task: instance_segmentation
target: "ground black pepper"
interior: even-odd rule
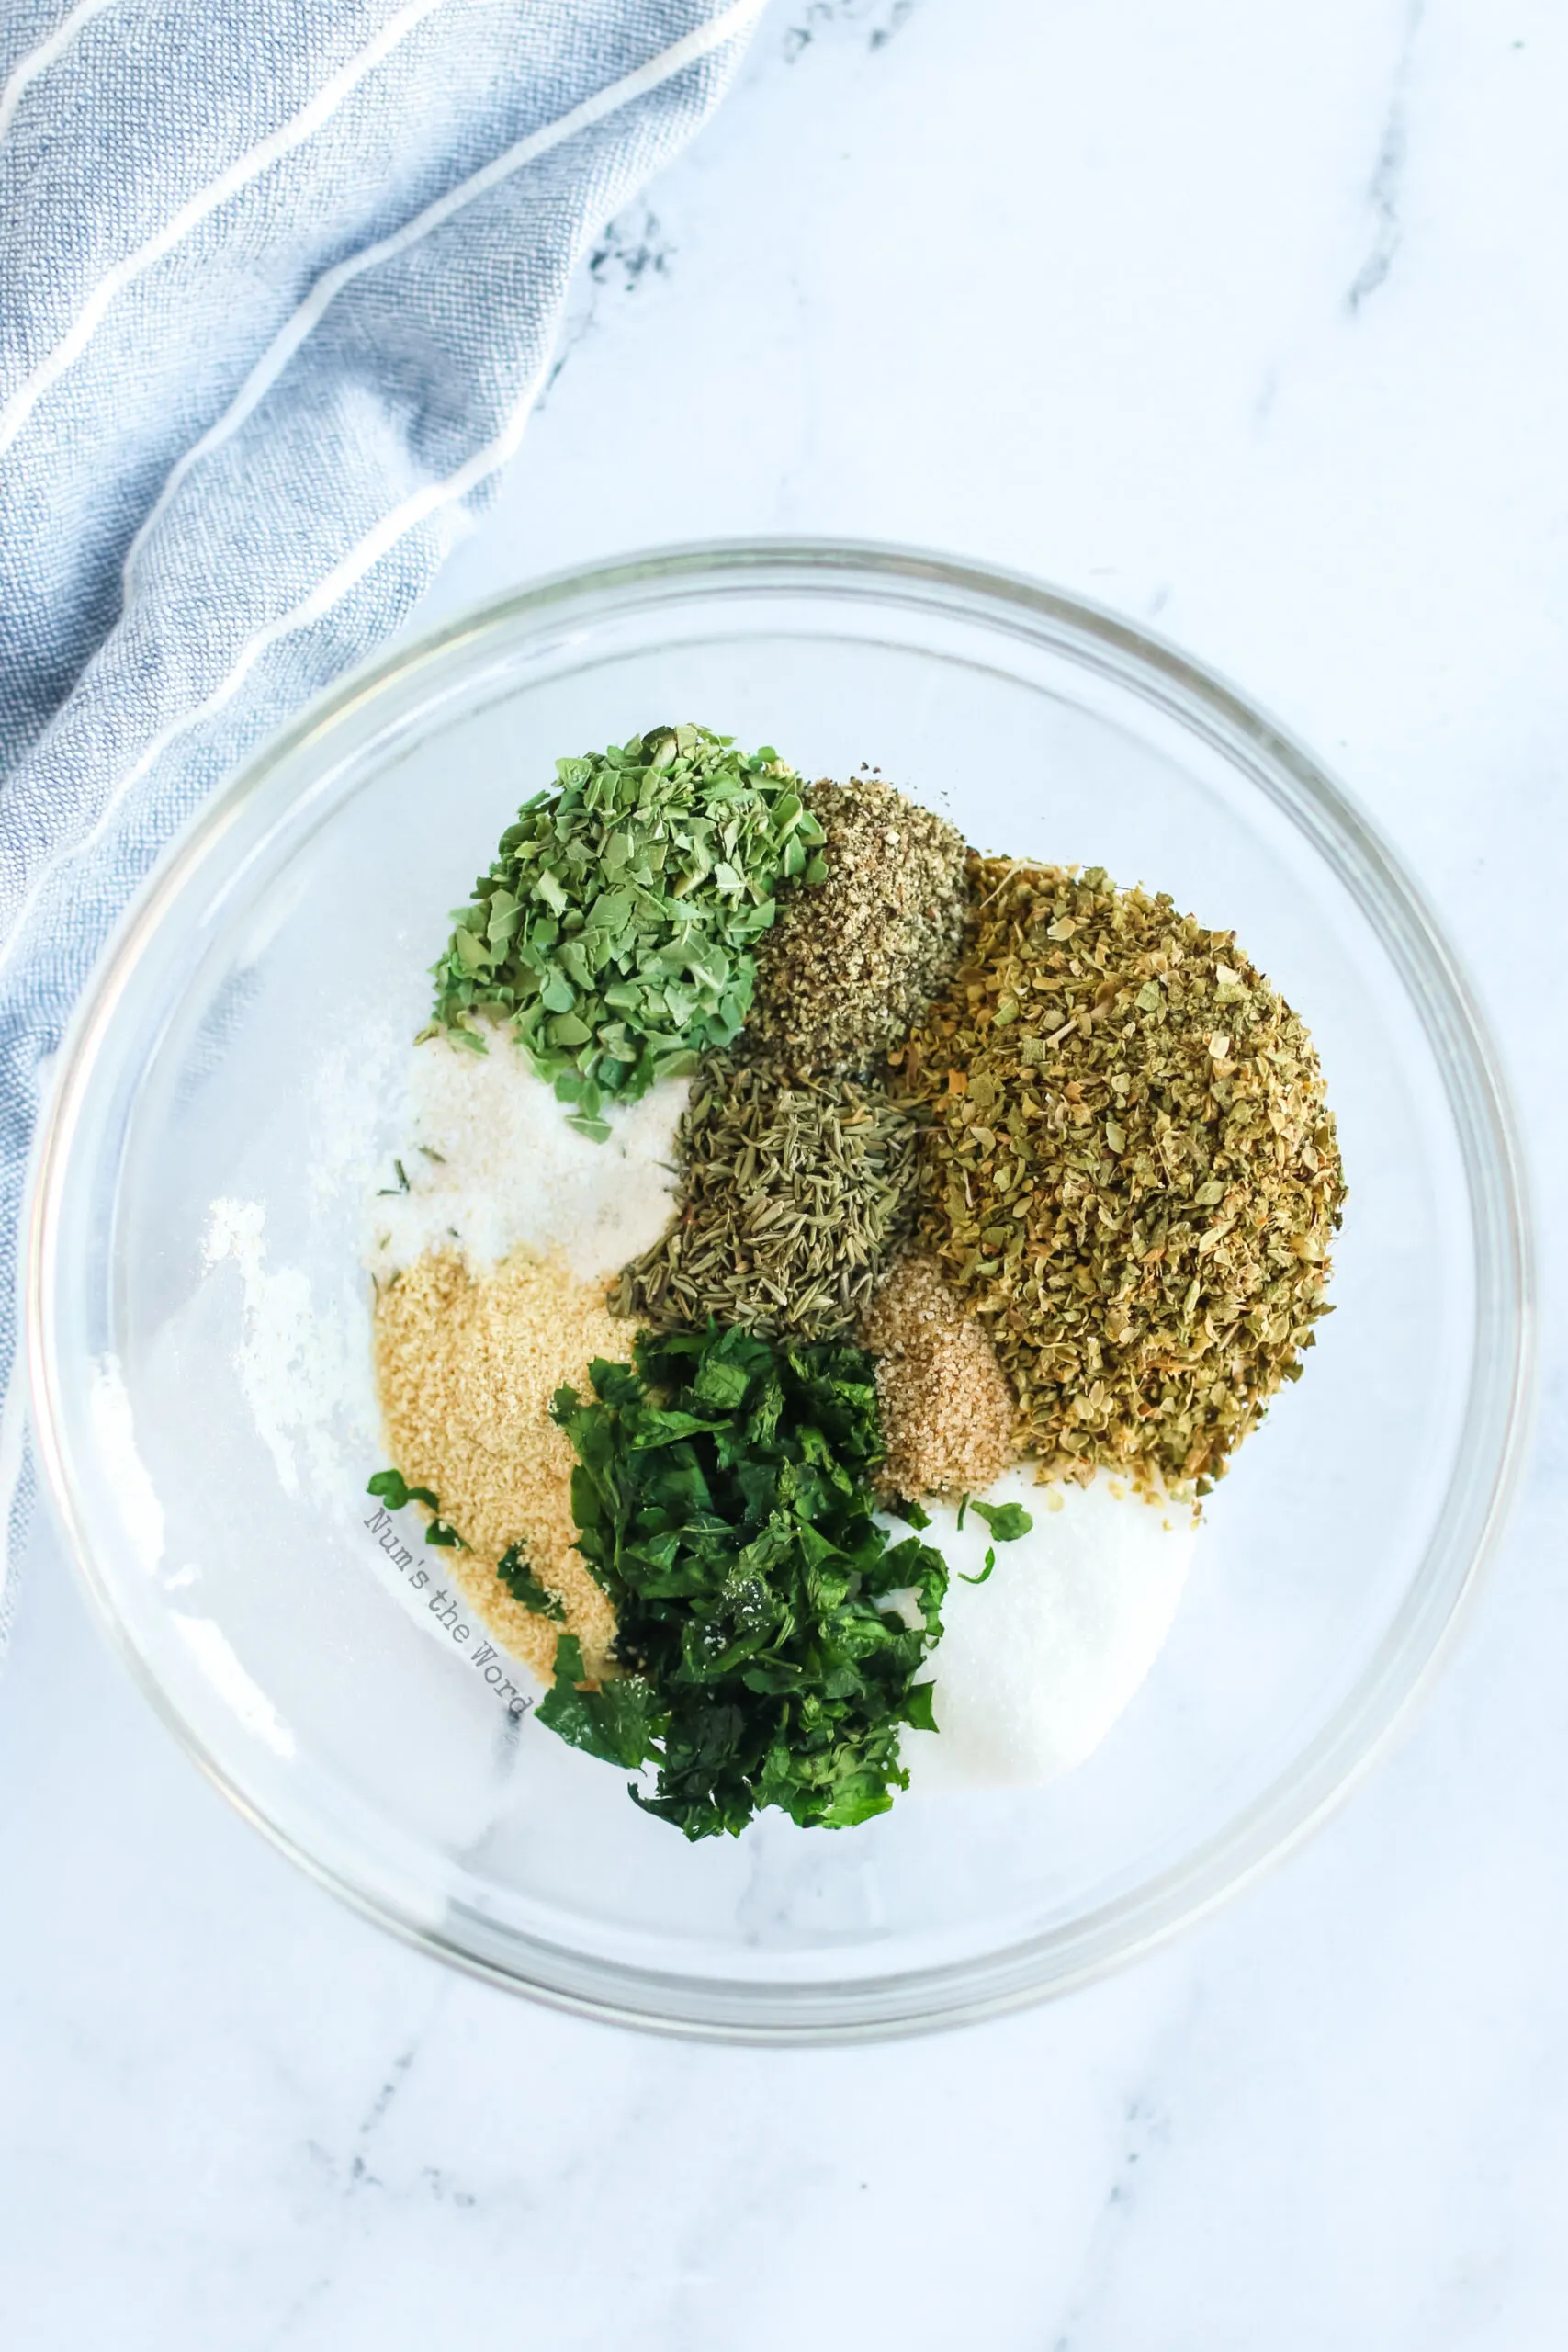
[[[818,888],[781,892],[776,923],[758,943],[754,1004],[743,1037],[743,1051],[786,1072],[874,1076],[952,967],[961,943],[966,909],[964,842],[952,824],[869,774],[844,785],[820,780],[803,795],[806,810],[822,830],[826,879]]]

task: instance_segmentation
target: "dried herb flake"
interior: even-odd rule
[[[435,1001],[432,1028],[479,1051],[488,1050],[484,1020],[502,1020],[583,1133],[604,1140],[607,1103],[639,1097],[660,1078],[688,1074],[702,1049],[734,1040],[752,1001],[756,943],[773,922],[778,888],[813,878],[823,829],[804,805],[795,771],[769,746],[749,755],[705,728],[662,727],[601,753],[557,762],[558,784],[524,804],[434,967]]]

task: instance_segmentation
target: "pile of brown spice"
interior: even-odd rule
[[[886,1455],[881,1483],[889,1492],[908,1498],[931,1493],[984,1492],[1012,1463],[1013,1395],[986,1327],[957,1297],[931,1257],[913,1251],[898,1261],[877,1292],[862,1323],[861,1340],[878,1356],[875,1377]]]
[[[835,1077],[784,1080],[725,1054],[704,1057],[678,1134],[681,1182],[676,1217],[662,1239],[625,1269],[612,1300],[618,1312],[658,1329],[704,1325],[709,1317],[763,1334],[787,1332],[816,1340],[851,1336],[881,1276],[913,1228],[920,1173],[919,1124],[908,1104],[892,1101],[882,1088]]]
[[[1042,1476],[1089,1477],[1099,1465],[1125,1470],[1144,1487],[1213,1479],[1312,1342],[1346,1188],[1316,1055],[1303,1025],[1224,933],[1206,931],[1163,897],[1114,889],[1103,873],[972,859],[976,910],[962,964],[900,1057],[908,1092],[934,1109],[932,1179],[923,1233],[948,1280],[986,1318],[1019,1399],[1016,1442],[1039,1457]]]
[[[869,1076],[901,1039],[957,957],[966,911],[965,844],[953,825],[874,776],[863,775],[845,785],[820,780],[803,795],[807,808],[823,828],[824,883],[783,893],[774,926],[758,941],[755,1001],[744,1034],[746,1051],[790,1073]]]
[[[548,1417],[549,1399],[563,1382],[586,1389],[592,1359],[624,1357],[626,1333],[609,1315],[599,1292],[580,1283],[561,1262],[515,1255],[480,1277],[454,1254],[432,1254],[378,1287],[374,1312],[375,1362],[389,1453],[410,1484],[430,1487],[468,1548],[442,1552],[441,1573],[460,1589],[497,1638],[547,1684],[559,1633],[577,1634],[590,1673],[600,1672],[615,1627],[613,1608],[575,1549],[576,1526],[570,1504],[572,1447]],[[564,1619],[537,1613],[513,1596],[497,1576],[498,1562],[513,1544],[522,1544],[532,1577],[564,1608]]]

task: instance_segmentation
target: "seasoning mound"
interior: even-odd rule
[[[863,776],[846,785],[819,780],[803,795],[807,812],[821,829],[826,880],[816,889],[785,893],[773,928],[758,944],[755,1005],[746,1030],[746,1046],[788,1072],[867,1076],[902,1038],[958,955],[966,911],[965,844],[952,824],[875,777]]]
[[[1315,1052],[1301,1022],[1235,944],[1155,895],[1114,888],[1103,872],[977,856],[948,823],[872,775],[806,787],[769,747],[749,754],[705,729],[666,727],[557,768],[557,786],[524,805],[436,964],[436,1015],[414,1072],[412,1140],[375,1200],[375,1362],[392,1467],[369,1481],[391,1510],[420,1504],[447,1574],[502,1644],[545,1683],[537,1724],[643,1781],[634,1800],[692,1839],[736,1833],[765,1807],[805,1826],[847,1827],[885,1810],[908,1781],[1035,1784],[1079,1762],[1105,1736],[1149,1669],[1179,1602],[1201,1497],[1312,1344],[1346,1188]],[[894,1538],[894,1514],[934,1535]]]
[[[891,1493],[908,1498],[935,1493],[985,1492],[1012,1464],[1013,1396],[986,1326],[959,1300],[930,1256],[911,1252],[896,1264],[872,1301],[862,1326],[862,1343],[877,1356],[876,1387],[886,1456],[880,1483]]]
[[[586,1382],[593,1359],[620,1351],[626,1336],[595,1291],[581,1283],[561,1261],[517,1255],[482,1275],[451,1253],[428,1255],[378,1290],[374,1317],[375,1363],[388,1449],[407,1482],[439,1496],[440,1513],[468,1546],[443,1551],[443,1573],[450,1577],[501,1643],[548,1682],[561,1630],[577,1637],[591,1672],[600,1669],[615,1630],[615,1610],[578,1554],[571,1498],[572,1447],[548,1414],[558,1386]],[[525,1605],[502,1579],[499,1564],[519,1544],[530,1577],[564,1610],[564,1617]],[[526,1588],[514,1567],[511,1582]]]
[[[1346,1188],[1315,1052],[1303,1023],[1237,949],[1233,933],[1207,932],[1166,897],[1113,888],[1104,873],[972,859],[976,910],[961,966],[902,1056],[906,1088],[933,1110],[933,1180],[923,1236],[950,1282],[986,1317],[1019,1400],[1018,1443],[1039,1457],[1041,1476],[1089,1478],[1099,1466],[1126,1469],[1141,1486],[1213,1480],[1311,1344]]]
[[[689,1093],[685,1080],[663,1080],[637,1102],[616,1108],[606,1141],[597,1142],[568,1123],[547,1080],[538,1076],[505,1030],[486,1021],[484,1054],[462,1049],[439,1035],[418,1045],[411,1058],[407,1140],[373,1199],[368,1264],[379,1277],[411,1264],[425,1251],[457,1250],[476,1272],[491,1268],[520,1248],[537,1255],[558,1254],[583,1281],[608,1282],[628,1257],[653,1245],[673,1211],[675,1134]]]
[[[784,1081],[728,1056],[705,1057],[677,1136],[682,1175],[676,1219],[662,1238],[624,1271],[615,1300],[619,1311],[658,1329],[705,1324],[710,1317],[742,1329],[821,1340],[849,1338],[883,1272],[913,1226],[919,1178],[919,1125],[908,1106],[890,1100],[883,1090],[840,1077]]]
[[[434,1027],[484,1050],[477,1012],[506,1018],[540,1074],[551,1080],[572,1124],[600,1142],[607,1137],[606,1107],[644,1094],[658,1080],[689,1074],[701,1049],[733,1040],[752,1000],[755,942],[773,922],[777,885],[821,880],[820,827],[803,804],[794,770],[769,745],[750,755],[705,728],[687,725],[656,728],[604,752],[557,762],[557,784],[524,803],[436,965]]]
[[[908,1779],[897,1754],[903,1726],[931,1724],[930,1686],[915,1679],[939,1634],[947,1577],[941,1557],[910,1535],[896,1542],[872,1514],[881,1445],[868,1359],[855,1348],[771,1342],[736,1329],[637,1338],[635,1365],[594,1363],[592,1399],[564,1389],[554,1408],[580,1458],[573,1487],[583,1554],[618,1610],[617,1676],[585,1692],[577,1645],[565,1636],[539,1720],[590,1753],[629,1769],[656,1760],[660,1774],[652,1795],[632,1788],[636,1802],[693,1839],[739,1832],[759,1809],[776,1806],[801,1826],[848,1827],[886,1810]]]
[[[934,1736],[911,1728],[899,1743],[915,1794],[978,1788],[1043,1786],[1082,1764],[1105,1740],[1144,1684],[1174,1623],[1198,1541],[1194,1512],[1134,1494],[1102,1473],[1086,1488],[1069,1482],[1048,1488],[1044,1510],[1026,1469],[1010,1475],[988,1498],[994,1504],[1013,1498],[1032,1505],[1034,1526],[1021,1541],[993,1546],[987,1523],[970,1509],[962,1530],[952,1504],[933,1501],[926,1541],[938,1547],[952,1572],[942,1611],[943,1637],[932,1653]]]

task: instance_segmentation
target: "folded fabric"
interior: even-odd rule
[[[571,266],[596,228],[689,137],[723,92],[762,0],[12,0],[0,31],[0,1369],[9,1376],[0,1430],[0,1644],[31,1488],[16,1340],[19,1207],[42,1070],[107,931],[177,824],[262,736],[402,622],[517,444],[546,367]]]

